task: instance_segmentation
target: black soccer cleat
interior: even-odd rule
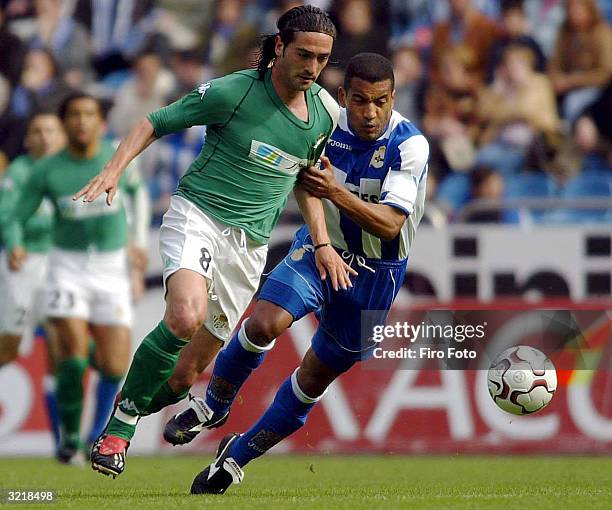
[[[127,450],[129,446],[129,442],[121,438],[112,435],[102,434],[95,442],[92,448],[91,455],[91,463],[92,469],[106,475],[115,478],[125,470],[125,459]]]
[[[220,417],[216,416],[203,399],[190,396],[189,407],[184,411],[175,415],[166,423],[163,434],[164,439],[169,443],[175,446],[189,443],[204,429],[211,429],[220,427],[227,421],[229,412]]]
[[[62,442],[59,446],[56,452],[56,457],[59,462],[63,464],[71,465],[76,466],[85,466],[85,458],[78,444],[73,444]]]
[[[241,435],[233,433],[223,438],[217,450],[215,461],[196,476],[192,483],[190,494],[224,494],[232,483],[238,484],[242,482],[244,475],[243,471],[233,458],[229,457],[229,453],[231,446]]]

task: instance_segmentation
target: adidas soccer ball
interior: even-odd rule
[[[493,362],[488,372],[488,386],[489,392],[495,403],[503,410],[509,413],[517,415],[531,414],[539,411],[549,404],[557,388],[557,377],[555,367],[545,354],[535,348],[527,346],[515,346],[504,351]]]

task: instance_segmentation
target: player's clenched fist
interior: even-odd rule
[[[330,161],[327,157],[321,156],[321,169],[313,166],[307,168],[300,173],[299,180],[300,184],[310,193],[317,198],[329,198],[338,191],[339,185],[334,177]]]

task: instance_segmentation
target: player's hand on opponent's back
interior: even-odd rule
[[[311,166],[303,170],[299,175],[298,179],[303,188],[312,195],[318,198],[326,198],[330,199],[333,195],[342,189],[339,183],[335,179],[330,161],[326,156],[321,156],[321,168]]]
[[[100,196],[103,192],[107,193],[106,203],[110,206],[116,194],[122,170],[108,162],[99,174],[89,181],[87,185],[85,186],[73,196],[73,200],[77,200],[82,197],[84,202],[92,202]]]
[[[325,280],[329,274],[333,289],[337,291],[340,287],[344,290],[353,286],[350,280],[350,275],[358,275],[357,271],[351,267],[342,259],[331,245],[319,248],[315,252],[315,262],[320,275],[321,279]]]
[[[20,271],[27,257],[27,253],[25,249],[21,247],[17,247],[10,251],[8,261],[8,266],[11,271]]]

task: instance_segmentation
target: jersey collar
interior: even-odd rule
[[[315,113],[312,100],[312,87],[305,91],[305,96],[307,104],[308,114],[308,122],[305,122],[295,116],[281,99],[278,95],[271,80],[271,69],[266,71],[264,78],[264,84],[267,92],[270,98],[277,107],[286,118],[298,127],[305,130],[310,129],[313,127],[315,120]]]

